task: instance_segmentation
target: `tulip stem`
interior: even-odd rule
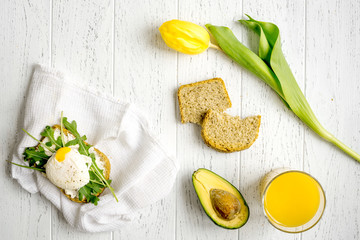
[[[222,50],[218,45],[212,44],[211,41],[209,47],[212,48],[219,50]]]

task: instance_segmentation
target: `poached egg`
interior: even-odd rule
[[[49,159],[45,166],[47,178],[56,186],[65,190],[77,190],[86,185],[90,180],[89,169],[92,163],[92,161],[90,157],[81,154],[75,149],[68,147],[62,147],[55,152]]]

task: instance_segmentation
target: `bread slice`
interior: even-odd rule
[[[232,106],[231,102],[223,80],[219,78],[212,79],[194,83],[181,86],[178,90],[178,95],[179,105],[181,117],[181,122],[184,123],[190,122],[195,123],[201,125],[203,119],[207,111],[210,109],[216,110],[221,112]]]
[[[228,114],[212,110],[209,110],[205,116],[202,125],[202,130],[201,132],[203,139],[207,145],[219,151],[224,152],[229,152],[240,151],[248,148],[254,143],[258,136],[261,119],[261,116],[248,117],[242,120],[239,116],[231,116]]]
[[[110,162],[106,155],[99,150],[95,148],[93,149],[99,154],[100,158],[101,161],[104,162],[105,169],[104,169],[103,173],[106,180],[108,180],[110,176],[110,172],[111,168]],[[66,195],[69,199],[75,202],[83,203],[87,203],[86,199],[85,198],[80,200],[79,198],[72,198],[70,195],[66,194],[64,189],[59,188],[62,193]],[[66,136],[71,135],[75,137],[70,131],[64,128],[63,127],[63,131]],[[55,125],[51,128],[56,129],[61,129],[60,125]],[[105,188],[102,188],[102,191],[95,196],[98,196],[103,192]],[[84,142],[87,146],[89,144],[84,141]],[[41,140],[44,141],[44,138]]]

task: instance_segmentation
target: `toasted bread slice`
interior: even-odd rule
[[[212,79],[194,83],[181,86],[178,90],[178,95],[179,105],[181,117],[181,122],[184,123],[190,122],[195,123],[201,125],[203,119],[206,113],[210,109],[217,110],[221,112],[231,107],[231,102],[223,80],[219,78]]]
[[[106,155],[99,150],[95,148],[94,149],[99,156],[100,156],[100,160],[104,163],[105,168],[103,171],[104,176],[106,180],[108,180],[110,176],[110,172],[111,168],[110,162]],[[87,202],[85,198],[80,200],[79,198],[72,198],[70,195],[66,194],[64,189],[59,188],[62,193],[66,195],[69,199],[75,202],[84,203],[86,203]],[[66,136],[70,135],[74,136],[70,131],[64,128],[63,127],[63,131]],[[56,129],[61,129],[60,125],[55,125],[51,128]],[[105,188],[102,188],[102,191],[95,196],[98,196],[103,192]],[[84,141],[84,143],[88,145],[89,144]],[[44,138],[41,140],[44,141]]]
[[[243,150],[248,148],[254,143],[258,136],[261,120],[261,116],[248,117],[242,120],[239,116],[231,116],[228,114],[212,110],[209,110],[205,116],[202,125],[202,129],[201,133],[204,141],[207,145],[219,151],[224,152],[231,152]]]

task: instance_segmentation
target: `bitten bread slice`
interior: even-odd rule
[[[181,118],[181,122],[184,123],[190,122],[200,124],[200,126],[205,115],[209,109],[217,110],[221,112],[231,107],[231,102],[223,80],[219,78],[212,79],[194,83],[181,86],[178,91],[178,96]]]
[[[242,120],[239,116],[230,116],[229,114],[217,112],[218,111],[209,110],[205,116],[202,126],[202,136],[206,144],[211,147],[219,151],[226,152],[231,152],[243,150],[248,148],[254,143],[258,136],[261,119],[261,116],[248,117]]]

